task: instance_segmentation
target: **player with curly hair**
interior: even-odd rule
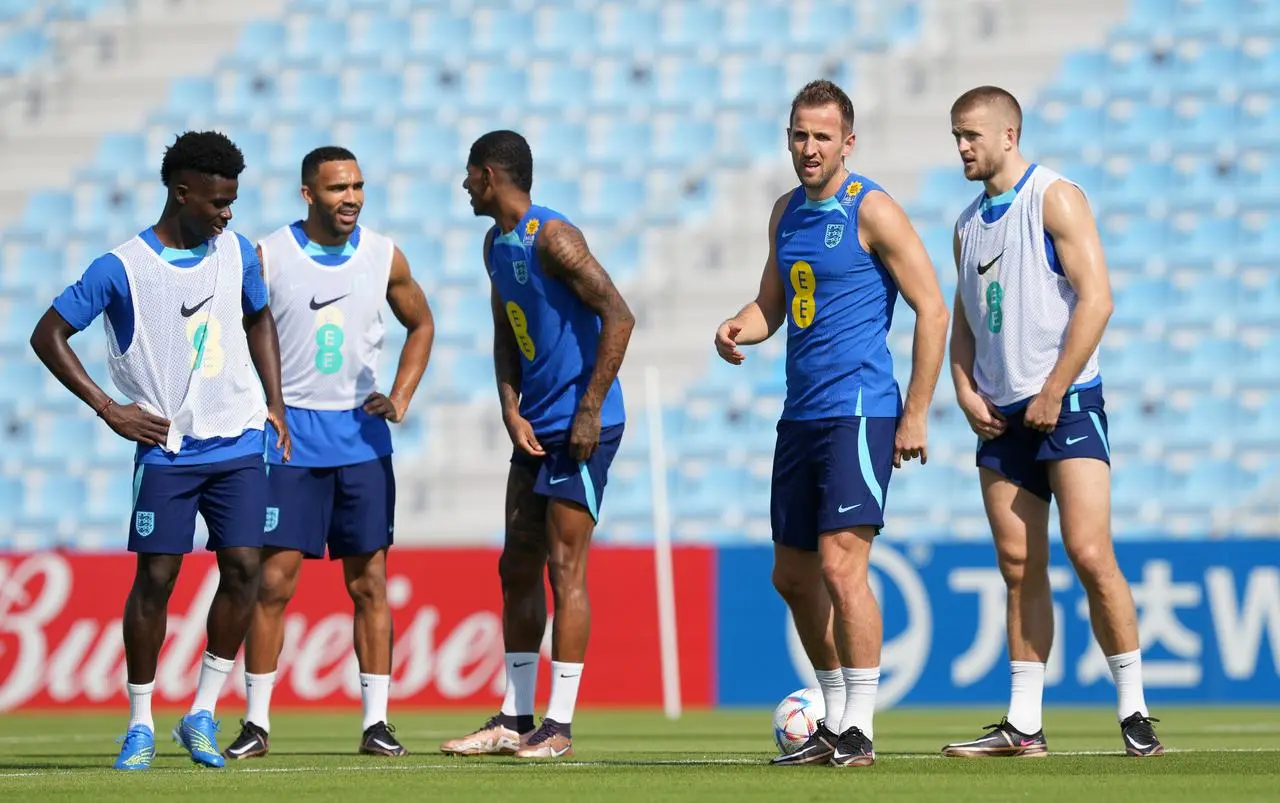
[[[51,372],[119,435],[137,444],[128,550],[137,554],[136,576],[124,607],[123,628],[131,717],[115,769],[149,769],[156,750],[151,702],[159,653],[165,639],[168,601],[184,556],[193,550],[196,512],[203,516],[210,532],[206,548],[216,554],[221,578],[208,613],[207,642],[194,701],[172,734],[198,764],[221,768],[225,763],[215,741],[214,707],[250,625],[259,579],[266,505],[265,422],[273,424],[277,446],[287,456],[292,448],[284,418],[278,338],[253,244],[227,229],[245,160],[235,144],[218,132],[186,132],[166,150],[160,171],[168,195],[158,223],[91,263],[81,278],[57,296],[32,333],[31,347]],[[104,314],[110,376],[131,404],[119,404],[89,377],[68,341],[89,325]]]

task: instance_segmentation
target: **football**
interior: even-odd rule
[[[819,720],[825,718],[825,708],[823,699],[819,690],[812,688],[802,688],[790,694],[779,703],[774,712],[773,727],[775,741],[780,751],[785,754],[791,754],[800,748],[817,728]]]

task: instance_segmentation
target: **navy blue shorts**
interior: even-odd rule
[[[272,464],[268,472],[269,495],[263,545],[272,548],[297,550],[309,558],[324,558],[327,548],[330,559],[370,554],[393,545],[396,488],[391,456],[342,467],[300,467]]]
[[[569,435],[567,431],[538,436],[538,440],[545,453],[545,457],[534,457],[518,449],[513,450],[510,463],[526,467],[536,472],[534,494],[567,500],[585,506],[598,523],[609,468],[619,448],[625,425],[619,424],[601,429],[597,448],[586,462],[574,460],[569,451]]]
[[[173,465],[139,464],[135,467],[133,508],[128,545],[128,551],[149,554],[186,554],[192,551],[197,511],[205,519],[209,535],[206,548],[211,551],[239,547],[261,548],[263,542],[262,523],[267,501],[265,464],[261,455],[249,455],[231,460],[199,465]]]
[[[895,441],[898,419],[894,417],[844,417],[838,418],[800,421],[782,420],[778,422],[771,495],[771,517],[773,540],[780,545],[816,552],[820,534],[864,526],[883,527],[887,491],[892,472]]]
[[[1027,427],[1025,423],[1025,409],[1006,415],[1006,431],[993,440],[978,443],[976,464],[994,471],[1019,486],[1046,500],[1052,497],[1046,462],[1075,458],[1090,458],[1110,462],[1107,418],[1105,413],[1102,388],[1098,386],[1066,395],[1056,428],[1049,434]]]

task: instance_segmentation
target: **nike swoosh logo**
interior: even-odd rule
[[[1002,257],[1003,251],[994,258],[986,263],[978,265],[977,270],[978,275],[983,275]]]
[[[524,662],[517,662],[513,663],[513,668],[517,668],[529,665],[533,663],[532,661],[528,661]]]
[[[1067,438],[1065,443],[1069,446],[1084,440],[1090,436],[1086,436],[1082,436],[1072,437]]]
[[[842,505],[838,507],[838,512],[843,513],[854,509],[860,507],[862,503],[849,506],[844,506]]]
[[[784,231],[781,235],[783,239],[789,238],[798,232],[798,230],[793,230],[791,231]]]
[[[342,299],[351,294],[349,293],[319,303],[313,295],[309,305],[312,310],[317,311]]]
[[[191,308],[186,307],[185,303],[181,306],[180,311],[182,317],[190,317],[200,310],[203,306],[211,301],[215,296],[211,295]]]
[[[374,737],[371,741],[375,744],[387,750],[392,751],[398,750],[396,746],[386,743]]]
[[[1152,744],[1143,744],[1138,742],[1131,737],[1126,737],[1132,746],[1138,749],[1144,750],[1152,747]]]
[[[856,754],[846,754],[839,752],[841,751],[835,750],[833,756],[834,760],[841,760],[851,758]]]
[[[247,752],[255,747],[257,743],[251,743],[239,749],[229,748],[227,751],[235,755],[241,755]]]
[[[563,748],[558,750],[554,748],[551,748],[551,752],[554,757],[558,757],[563,756],[570,749],[569,745]]]
[[[580,675],[581,674],[568,675],[561,673],[560,676],[562,678],[566,678],[566,679],[579,677]]]
[[[554,477],[549,480],[549,484],[552,485],[558,484],[572,479],[572,476],[557,477],[559,478]]]

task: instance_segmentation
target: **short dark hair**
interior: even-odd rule
[[[987,85],[974,88],[962,94],[953,104],[951,111],[951,117],[967,112],[978,106],[987,105],[1001,106],[1011,117],[1016,133],[1016,137],[1020,140],[1022,130],[1023,116],[1021,106],[1013,94],[999,87]]]
[[[347,149],[339,146],[321,146],[308,153],[304,158],[301,165],[301,177],[302,183],[306,184],[315,178],[321,165],[326,162],[337,161],[356,161],[355,155]]]
[[[189,170],[204,175],[213,175],[236,180],[246,167],[241,150],[225,135],[216,131],[205,131],[201,132],[187,131],[178,136],[166,150],[162,160],[161,171],[162,181],[167,188],[179,173]]]
[[[809,82],[797,93],[792,102],[789,123],[793,123],[796,112],[799,108],[813,108],[831,104],[836,105],[840,112],[845,133],[852,131],[855,117],[853,104],[847,94],[834,82],[824,79]]]
[[[508,130],[497,130],[482,135],[471,147],[467,164],[477,167],[492,166],[502,169],[521,192],[529,193],[532,185],[533,161],[530,146],[523,136],[516,132]]]

